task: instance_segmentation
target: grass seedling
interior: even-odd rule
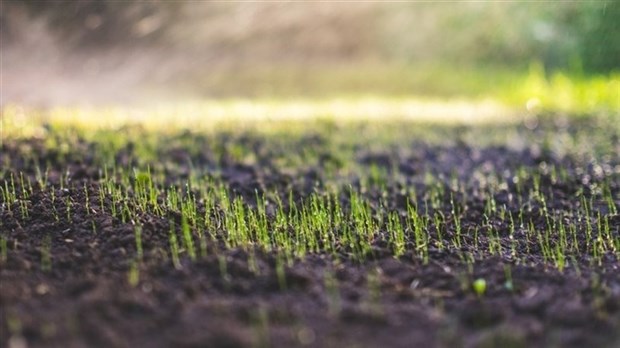
[[[178,211],[179,207],[179,195],[177,189],[172,186],[166,191],[166,197],[167,209],[170,211]]]
[[[491,255],[500,255],[502,251],[501,239],[499,235],[499,231],[494,226],[491,222],[491,220],[486,214],[483,218],[485,221],[484,227],[487,232],[487,236],[488,250]]]
[[[310,198],[302,202],[300,212],[298,216],[299,220],[300,236],[302,239],[305,247],[300,250],[301,253],[315,252],[319,252],[320,239],[322,224],[321,220],[323,219],[325,215],[321,208],[321,203],[318,202],[322,199],[316,194],[312,194]]]
[[[100,184],[98,189],[99,203],[100,213],[103,214],[105,213],[105,190],[101,184]],[[52,195],[54,191],[52,189]]]
[[[31,183],[29,179],[24,179],[24,176],[23,172],[20,172],[20,185],[22,192],[22,199],[24,200],[28,200],[29,198],[33,193],[33,189]]]
[[[370,164],[369,173],[369,178],[370,184],[374,185],[378,187],[382,188],[386,185],[388,177],[388,173],[387,169],[384,168],[379,166],[375,163]]]
[[[188,221],[187,215],[183,213],[181,221],[181,228],[183,237],[184,247],[192,261],[196,261],[196,251],[195,251],[193,238]]]
[[[271,236],[268,229],[268,220],[266,212],[266,205],[267,203],[264,197],[259,195],[257,191],[255,193],[256,197],[257,211],[255,215],[255,239],[259,245],[265,250],[270,251],[272,246]]]
[[[8,187],[8,181],[4,181],[4,187],[0,186],[0,196],[2,199],[2,209],[6,208],[8,212],[11,212],[12,202],[16,201],[15,200],[15,197],[11,195],[11,192]]]
[[[173,222],[170,222],[169,244],[170,244],[171,257],[173,264],[176,269],[181,269],[182,267],[180,262],[179,253],[179,247],[175,230],[174,231],[174,226]]]
[[[13,173],[11,173],[10,177],[10,181],[11,187],[9,191],[8,187],[8,183],[6,182],[5,181],[5,186],[9,194],[8,198],[11,199],[7,201],[11,202],[15,202],[17,199],[17,195],[15,185],[14,177]]]
[[[283,204],[280,198],[276,194],[276,199],[277,207],[275,215],[275,220],[273,224],[272,230],[272,236],[273,242],[276,248],[282,248],[286,253],[290,253],[291,247],[289,244],[290,239],[288,236],[288,216],[284,211]]]
[[[257,216],[258,212],[253,209],[247,209],[247,225],[248,229],[249,237],[251,241],[250,244],[256,245],[265,250],[269,248],[268,235],[267,236],[267,241],[263,240],[264,236],[262,231],[259,231],[263,228],[259,226],[258,218]]]
[[[235,211],[233,210],[234,204],[230,201],[227,193],[223,187],[219,191],[219,199],[222,212],[222,218],[224,222],[225,232],[226,236],[225,241],[227,248],[233,248],[238,246],[242,243],[240,240],[243,236],[237,231],[237,227],[241,228],[245,228],[244,219],[244,207],[242,203],[238,205],[239,210]]]
[[[229,273],[228,274],[227,263],[227,259],[225,255],[221,254],[220,253],[217,257],[220,274],[221,277],[224,285],[227,290],[230,286],[231,284],[231,277]]]
[[[466,265],[467,273],[468,277],[465,278],[469,280],[469,276],[472,276],[474,272],[474,264],[475,260],[474,255],[470,252],[459,252],[458,255],[462,263]]]
[[[360,261],[364,259],[364,257],[370,253],[371,248],[371,244],[374,238],[374,230],[375,228],[371,216],[371,210],[368,202],[362,199],[356,192],[351,189],[350,200],[351,204],[350,219],[355,227],[355,233],[351,242],[354,255],[356,259]]]
[[[138,225],[136,225],[134,229],[135,242],[136,246],[136,250],[137,256],[139,260],[142,260],[143,256],[142,237],[142,227]]]
[[[15,313],[9,313],[11,314],[7,314],[6,321],[6,322],[10,335],[14,337],[16,336],[21,338],[22,336],[23,325],[21,320],[19,318]],[[22,345],[26,345],[25,340],[24,340]]]
[[[491,191],[488,195],[489,198],[486,200],[484,213],[488,216],[493,216],[495,213],[497,209],[497,204],[494,197],[494,194],[491,189]]]
[[[285,265],[285,261],[283,255],[279,254],[276,257],[276,265],[275,269],[279,287],[282,291],[286,290],[287,286],[286,275]]]
[[[550,247],[548,239],[545,238],[544,233],[537,233],[536,229],[535,229],[533,221],[530,221],[529,227],[531,235],[535,236],[538,240],[539,247],[543,257],[544,262],[548,262],[549,260],[553,258],[552,255],[551,247]]]
[[[581,199],[581,203],[583,211],[583,215],[585,218],[586,243],[586,248],[585,252],[588,252],[590,249],[590,245],[592,238],[593,231],[591,221],[590,210],[591,212],[591,205],[592,201],[588,202],[585,197],[582,194]]]
[[[134,169],[134,193],[136,200],[138,206],[142,212],[146,212],[148,207],[150,202],[151,208],[155,209],[159,206],[156,203],[156,198],[157,196],[154,188],[150,171],[150,167],[147,172],[139,171]],[[152,205],[153,201],[152,202],[153,194],[155,197],[155,206]]]
[[[187,218],[188,222],[191,226],[196,227],[198,223],[198,211],[197,207],[196,198],[194,194],[190,191],[189,185],[185,195],[181,201],[181,214]]]
[[[53,216],[56,222],[59,222],[60,220],[58,211],[57,211],[55,203],[56,203],[56,193],[55,189],[52,188],[50,192],[51,206]]]
[[[45,272],[47,272],[51,271],[52,267],[51,244],[51,237],[48,235],[43,238],[42,245],[40,246],[41,270]]]
[[[204,214],[202,220],[201,218],[203,233],[199,234],[200,241],[201,245],[201,251],[204,243],[205,251],[206,256],[206,246],[207,240],[206,233],[210,236],[211,240],[216,240],[215,231],[217,225],[214,222],[212,218],[213,210],[214,212],[213,202],[211,199],[210,195],[209,195],[204,198],[205,202],[204,203]]]
[[[423,260],[424,264],[428,263],[429,256],[428,249],[429,242],[430,238],[428,234],[428,223],[426,219],[419,215],[417,211],[414,206],[408,203],[407,207],[408,217],[408,229],[413,232],[414,237],[415,241],[415,249],[418,254]],[[442,245],[440,241],[440,245]]]
[[[199,249],[200,257],[204,259],[205,258],[207,257],[208,251],[207,243],[207,239],[204,233],[200,233],[198,236]]]
[[[121,221],[123,224],[128,222],[131,221],[135,214],[132,214],[132,212],[130,206],[130,201],[128,196],[124,196],[126,197],[122,199],[121,214]]]
[[[131,287],[135,287],[139,284],[140,276],[139,266],[139,262],[138,262],[134,260],[134,261],[131,262],[128,272],[127,276],[128,282]]]
[[[553,254],[552,254],[555,265],[557,269],[561,272],[563,271],[566,264],[566,260],[564,251],[559,244],[556,244],[556,246]]]
[[[45,173],[42,175],[40,168],[37,164],[35,167],[35,178],[41,190],[45,190],[47,188],[48,182],[48,174],[49,168],[46,168]]]
[[[339,221],[336,221],[334,216],[336,213],[333,201],[334,198],[329,194],[319,201],[317,198],[318,204],[314,209],[317,211],[314,213],[320,215],[320,220],[318,228],[319,240],[325,251],[329,253],[335,253],[336,243],[336,237],[334,231],[340,228]]]
[[[613,195],[610,187],[608,181],[603,187],[603,195],[604,199],[607,204],[607,207],[610,215],[617,215],[618,213],[616,205],[614,202]]]
[[[388,221],[389,241],[392,251],[395,257],[401,256],[405,251],[405,239],[404,230],[401,224],[399,216],[397,212],[390,212],[388,215]]]
[[[248,267],[249,271],[253,273],[252,274],[256,275],[260,275],[260,269],[257,261],[255,248],[251,248],[248,252],[247,258]]]
[[[600,253],[603,254],[608,251],[615,252],[615,246],[613,240],[609,223],[609,216],[603,216],[599,210],[597,213],[597,225],[598,237],[597,237],[601,251]]]
[[[462,245],[461,236],[461,227],[460,214],[459,210],[456,205],[455,205],[453,197],[451,193],[450,199],[451,209],[451,213],[453,218],[455,229],[455,235],[453,239],[453,243],[455,247],[455,248],[460,249]]]
[[[29,215],[27,201],[28,200],[22,199],[19,200],[22,220],[25,220]]]
[[[88,189],[85,183],[83,187],[85,198],[85,205],[86,215],[89,216],[90,216],[90,201]]]
[[[339,286],[338,281],[334,274],[329,270],[326,269],[324,272],[324,285],[327,293],[328,309],[329,316],[336,317],[340,314],[341,310],[341,300]]]
[[[256,331],[256,348],[264,348],[271,347],[270,340],[269,317],[268,310],[264,306],[260,305],[256,310],[254,314],[254,324]]]
[[[479,227],[477,226],[475,226],[473,230],[473,237],[474,245],[474,249],[478,250],[479,248]]]
[[[229,233],[233,242],[233,245],[237,246],[248,247],[251,243],[251,239],[246,219],[247,212],[246,211],[246,205],[241,197],[237,197],[233,200],[232,209],[232,223],[233,229]]]
[[[8,253],[8,245],[6,237],[0,236],[0,262],[4,263],[7,261]]]
[[[517,241],[516,241],[514,236],[516,227],[512,213],[509,213],[510,221],[509,237],[510,245],[511,257],[516,260],[517,254]]]
[[[510,291],[514,291],[514,284],[512,276],[512,270],[511,265],[507,264],[505,265],[504,266],[504,273],[505,277],[504,288]]]
[[[69,170],[67,169],[60,177],[60,190],[69,189],[70,178],[71,174]]]
[[[121,199],[119,193],[116,188],[112,183],[110,186],[110,191],[108,191],[111,198],[111,214],[115,219],[118,215],[118,210],[117,205],[118,203]]]
[[[381,303],[381,281],[379,268],[368,273],[366,278],[368,295],[367,301],[365,305],[370,314],[371,313],[376,316],[383,316],[383,309]]]

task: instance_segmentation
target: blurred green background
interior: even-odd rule
[[[408,96],[492,98],[515,104],[534,98],[554,107],[569,103],[571,108],[619,107],[620,33],[620,1],[494,2],[362,2],[358,3],[300,2],[223,2],[109,1],[83,0],[74,2],[5,1],[0,21],[3,34],[5,102],[68,102],[83,100],[130,100],[137,95],[181,96],[196,98],[284,98],[293,97],[326,98],[337,96]],[[51,88],[40,89],[42,82]]]

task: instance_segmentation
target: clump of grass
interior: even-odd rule
[[[388,228],[390,235],[390,244],[393,252],[396,257],[403,255],[405,251],[406,242],[404,230],[401,224],[399,215],[395,212],[390,212],[388,215]]]
[[[415,242],[415,249],[418,255],[423,259],[424,263],[428,263],[429,257],[428,247],[430,238],[428,234],[428,220],[419,215],[418,212],[412,204],[408,203],[407,207],[408,219],[408,227],[410,231],[413,231],[413,235]],[[441,238],[439,230],[438,228],[438,237]],[[440,245],[442,244],[440,241]]]
[[[17,195],[15,190],[14,177],[12,172],[10,175],[10,180],[4,180],[4,186],[0,186],[0,193],[2,198],[3,204],[2,202],[2,207],[6,209],[10,212],[12,211],[12,207],[15,202],[17,202]]]

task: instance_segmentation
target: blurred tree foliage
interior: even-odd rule
[[[46,20],[51,31],[69,47],[79,47],[83,48],[141,42],[146,43],[156,43],[171,24],[176,23],[181,5],[177,2],[156,1],[150,2],[133,0],[121,1],[84,0],[74,2],[26,0],[21,2],[7,4],[18,7],[23,6],[31,19],[42,18]]]
[[[584,69],[589,72],[603,72],[620,69],[620,1],[617,0],[613,1],[607,1],[603,4],[598,6],[593,6],[590,3],[583,20],[584,29],[581,33],[579,47]]]
[[[309,60],[326,61],[340,59],[347,63],[372,59],[390,62],[413,64],[429,61],[448,64],[506,66],[526,69],[532,61],[542,62],[547,70],[569,70],[576,73],[605,73],[620,69],[620,1],[546,2],[528,2],[398,3],[365,5],[371,10],[355,11],[349,7],[323,3],[258,4],[156,1],[117,1],[83,0],[73,2],[27,0],[6,3],[5,17],[15,6],[27,12],[30,19],[45,19],[51,31],[70,48],[106,47],[106,45],[149,44],[186,49],[204,47],[218,53],[221,58],[229,60],[241,57],[278,65],[283,57],[303,65]],[[2,28],[10,43],[10,29],[3,18]]]
[[[575,73],[603,73],[620,69],[620,1],[614,0],[610,1],[587,1],[564,4],[556,8],[547,6],[544,11],[539,11],[540,18],[554,27],[555,34],[553,38],[547,42],[542,52],[541,60],[545,63],[547,68],[556,69],[568,69]]]
[[[382,38],[384,50],[391,58],[412,62],[423,60],[437,60],[460,65],[505,66],[526,69],[532,61],[541,62],[547,71],[568,70],[572,73],[604,73],[620,69],[620,0],[607,1],[557,2],[481,2],[425,4],[413,3],[401,3],[392,5],[384,11],[385,27]]]

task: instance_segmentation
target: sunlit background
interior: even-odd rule
[[[111,111],[110,107],[136,108],[152,119],[155,111],[168,116],[181,112],[195,122],[206,114],[216,117],[394,117],[454,120],[493,119],[510,116],[512,111],[558,110],[576,113],[593,112],[617,112],[620,107],[620,28],[620,1],[497,2],[493,1],[459,2],[325,2],[319,1],[253,2],[102,1],[84,0],[80,1],[3,1],[0,22],[2,33],[2,102],[4,125],[12,114],[13,124],[33,116],[29,109],[79,108],[55,114],[85,116],[91,119],[121,114],[137,116],[140,112]],[[94,108],[109,107],[102,113],[93,113]]]

